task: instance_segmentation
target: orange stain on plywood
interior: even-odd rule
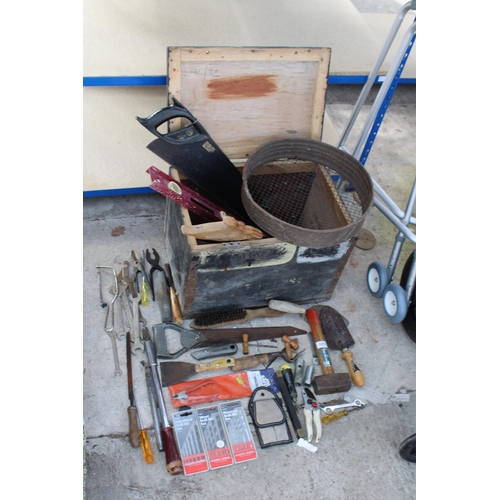
[[[249,75],[240,77],[215,79],[211,81],[207,84],[208,92],[209,99],[244,99],[262,97],[276,92],[277,86],[274,81],[274,75]]]

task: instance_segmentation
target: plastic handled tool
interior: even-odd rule
[[[347,410],[342,410],[342,411],[328,415],[325,416],[321,418],[321,422],[325,425],[334,421],[344,416],[345,416],[349,415]]]
[[[147,306],[149,303],[149,292],[148,285],[145,280],[145,278],[143,275],[142,279],[141,288],[141,300],[140,302],[142,306]]]
[[[295,430],[298,438],[304,438],[304,433],[293,402],[288,391],[288,389],[283,377],[281,370],[275,370],[275,373],[279,388],[285,403],[290,419]]]
[[[287,387],[289,393],[291,398],[295,402],[297,399],[297,394],[296,389],[294,383],[292,370],[290,365],[286,364],[283,364],[280,370]]]
[[[168,473],[174,475],[182,473],[183,469],[182,461],[175,438],[173,429],[169,422],[167,414],[157,367],[156,358],[153,344],[147,328],[143,328],[143,335],[148,362],[151,370],[154,394],[159,413],[161,432],[161,436],[166,457],[166,464]]]
[[[141,444],[142,449],[145,461],[147,464],[151,464],[154,462],[154,458],[151,447],[149,437],[146,430],[142,424],[138,410],[137,412],[137,418],[139,426],[139,433]]]
[[[316,431],[316,438],[315,442],[318,443],[322,435],[322,425],[320,413],[320,406],[313,392],[307,388],[303,388],[302,393],[304,408],[303,408],[306,425],[307,441],[311,443],[313,435],[313,424]]]
[[[130,332],[127,332],[126,339],[127,344],[126,347],[127,369],[128,392],[130,404],[127,410],[129,418],[129,441],[132,447],[136,448],[140,446],[139,426],[138,419],[138,412],[135,403],[133,388],[132,371],[131,348],[131,343]]]

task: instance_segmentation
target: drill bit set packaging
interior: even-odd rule
[[[237,401],[232,403],[225,403],[198,409],[188,409],[173,413],[172,418],[178,445],[182,460],[184,472],[186,476],[228,466],[257,458],[257,452],[241,402]]]

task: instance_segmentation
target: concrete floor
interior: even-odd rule
[[[349,329],[356,342],[352,349],[356,362],[365,374],[365,387],[352,389],[344,396],[348,400],[358,397],[367,403],[366,407],[324,427],[322,438],[315,454],[293,443],[259,450],[257,460],[191,476],[169,476],[165,467],[165,456],[157,450],[141,360],[146,358],[144,354],[134,355],[134,384],[139,411],[150,436],[155,460],[150,466],[145,463],[140,449],[131,448],[128,439],[128,399],[124,340],[118,340],[118,355],[123,376],[115,376],[111,340],[104,331],[105,311],[100,305],[96,265],[112,266],[118,271],[122,262],[130,259],[130,251],[155,248],[165,258],[164,223],[165,200],[161,195],[84,199],[83,242],[83,411],[85,435],[85,493],[88,500],[160,499],[253,498],[299,498],[319,496],[338,499],[412,499],[416,497],[416,464],[405,462],[399,455],[399,444],[416,430],[416,344],[410,340],[402,326],[391,324],[386,317],[380,300],[372,297],[366,285],[366,272],[370,263],[378,260],[387,265],[397,231],[375,207],[371,209],[364,227],[375,235],[378,244],[371,250],[354,249],[330,300],[324,302],[340,311],[349,321]],[[415,175],[415,87],[405,85],[398,88],[366,165],[368,171],[396,202],[404,206]],[[343,129],[360,90],[356,87],[333,86],[328,89],[327,110],[339,132]],[[308,323],[297,315],[288,314],[272,320],[253,320],[249,326],[288,325],[308,330]],[[156,302],[140,309],[150,326],[160,321]],[[335,372],[347,372],[339,352],[331,351]],[[398,283],[401,267],[414,246],[406,243],[395,278]],[[166,388],[164,392],[169,416],[173,413]],[[188,351],[178,360],[194,362]],[[341,395],[319,396],[322,402]],[[313,356],[307,347],[306,362]],[[271,367],[278,368],[282,362],[276,361]],[[257,353],[257,347],[251,347],[250,354]]]

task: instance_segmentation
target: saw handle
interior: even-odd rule
[[[364,385],[364,375],[354,362],[352,352],[348,349],[344,347],[341,358],[346,361],[350,375],[352,380],[355,385],[360,387]]]
[[[136,116],[136,119],[147,129],[159,138],[174,144],[186,144],[192,142],[197,142],[201,140],[200,133],[204,136],[204,131],[198,123],[196,118],[178,101],[172,97],[173,104],[169,106],[160,109],[146,118],[141,118]],[[178,118],[187,118],[191,123],[182,129],[186,133],[182,135],[182,139],[178,137],[179,131],[169,132],[162,134],[158,129],[160,126],[169,121]]]

